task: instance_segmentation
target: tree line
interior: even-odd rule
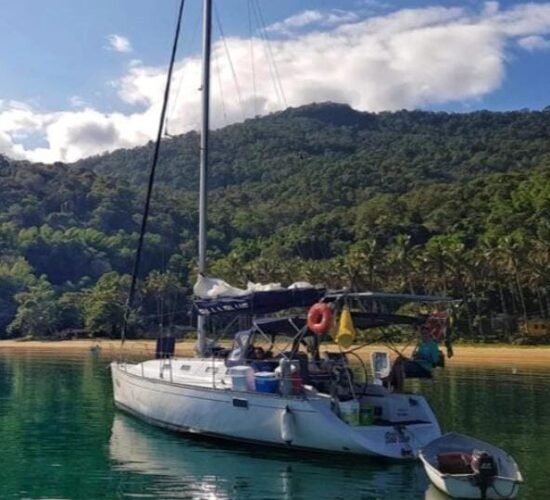
[[[248,281],[292,283],[301,279],[334,287],[451,295],[465,301],[459,317],[460,334],[470,338],[487,338],[497,330],[507,337],[517,329],[517,320],[533,317],[550,317],[550,112],[529,112],[452,114],[423,112],[360,113],[342,105],[328,104],[295,108],[214,132],[209,195],[209,264],[211,273],[241,287]],[[60,331],[82,330],[95,334],[119,336],[142,208],[151,145],[89,158],[73,164],[40,165],[0,158],[0,336],[53,335]],[[158,182],[154,193],[133,324],[138,332],[153,331],[175,324],[191,324],[189,296],[196,263],[198,137],[192,133],[163,142]]]

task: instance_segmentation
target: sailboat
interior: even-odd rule
[[[442,303],[448,299],[425,296],[341,292],[332,292],[300,282],[290,288],[268,287],[240,290],[207,276],[206,259],[206,230],[210,60],[212,0],[204,0],[204,11],[201,158],[200,170],[199,279],[195,290],[198,319],[197,358],[180,358],[160,353],[157,358],[138,363],[116,361],[111,364],[114,400],[118,408],[152,424],[181,433],[298,450],[371,456],[402,460],[415,458],[419,450],[441,435],[440,426],[426,399],[421,395],[396,392],[383,381],[389,359],[382,353],[375,360],[376,369],[372,383],[355,381],[346,351],[322,353],[323,340],[328,338],[328,331],[336,321],[332,316],[336,312],[341,313],[337,338],[341,347],[353,341],[356,327],[364,329],[394,325],[415,325],[416,319],[396,314],[398,306],[407,302]],[[235,335],[233,348],[226,352],[207,341],[206,322],[208,318],[233,315],[248,317],[251,322]],[[265,318],[266,314],[289,310],[293,311],[309,309],[308,316],[297,314]],[[275,347],[279,338],[285,339],[281,350]]]

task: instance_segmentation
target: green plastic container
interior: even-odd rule
[[[361,404],[360,408],[359,417],[359,421],[361,426],[366,426],[374,424],[374,407],[370,405],[366,404]]]
[[[341,418],[350,426],[358,426],[360,423],[360,408],[358,400],[350,400],[343,402],[339,402],[339,409]]]

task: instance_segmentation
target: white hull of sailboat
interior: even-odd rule
[[[111,366],[115,403],[119,408],[155,425],[176,431],[252,443],[322,452],[333,452],[401,459],[414,458],[419,449],[441,435],[439,426],[425,399],[419,396],[410,396],[415,406],[429,416],[429,421],[407,425],[383,425],[351,426],[339,418],[332,410],[330,397],[323,395],[310,397],[284,396],[277,394],[236,391],[222,377],[209,383],[198,381],[187,383],[183,379],[175,380],[172,370],[163,372],[161,361],[150,361],[135,365],[114,362]],[[159,367],[154,371],[150,371],[152,366]],[[202,361],[203,367],[209,362]]]

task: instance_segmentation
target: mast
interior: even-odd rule
[[[204,0],[203,7],[203,60],[202,83],[202,117],[200,141],[200,170],[199,193],[199,238],[198,261],[198,269],[199,275],[206,275],[206,252],[207,196],[208,155],[209,137],[209,119],[210,97],[210,67],[211,45],[212,23],[212,0]],[[205,318],[199,314],[198,319],[198,336],[197,351],[200,356],[205,356],[206,343]]]

